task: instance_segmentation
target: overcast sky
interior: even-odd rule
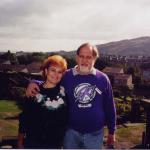
[[[68,51],[77,49],[79,45],[85,42],[90,42],[93,44],[102,44],[108,42],[134,38],[142,36],[150,36],[150,0],[0,0],[0,51],[7,51],[8,49],[12,51],[16,50],[17,51],[47,51],[64,50]]]

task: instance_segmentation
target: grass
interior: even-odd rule
[[[13,117],[18,115],[21,110],[20,110],[15,101],[7,100],[0,100],[0,140],[1,140],[3,136],[17,136],[18,128],[18,120],[14,119],[8,120],[4,118],[10,117]]]
[[[115,101],[119,102],[123,102],[124,100],[124,98],[122,97],[118,98],[118,97],[113,98],[115,99]],[[127,98],[126,96],[126,100],[129,104],[130,102],[131,104],[132,98],[128,96]]]
[[[127,124],[123,125],[119,125],[117,128],[116,133],[116,139],[115,148],[120,149],[129,149],[139,144],[141,144],[142,138],[142,133],[145,129],[145,124]],[[20,110],[15,101],[12,101],[0,100],[0,141],[3,135],[4,136],[17,136],[18,132],[18,120],[16,119],[14,119],[8,120],[4,118],[8,117],[12,117],[17,115],[20,111]],[[105,130],[105,136],[107,131],[108,130]]]
[[[0,112],[19,112],[20,110],[18,106],[17,106],[15,101],[7,100],[0,100]]]
[[[116,132],[116,139],[117,143],[116,141],[117,148],[121,148],[119,147],[119,143],[125,143],[127,144],[126,147],[123,148],[130,148],[136,146],[134,145],[138,145],[142,143],[142,134],[145,129],[145,124],[141,123],[137,123],[139,124],[125,124],[125,126],[123,126],[117,129]]]
[[[8,121],[2,120],[0,120],[0,127],[1,125],[0,129],[1,127],[0,138],[1,140],[3,136],[17,136],[18,128],[18,120],[12,120],[14,121],[10,120]]]

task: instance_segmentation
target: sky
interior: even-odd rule
[[[16,51],[52,51],[65,50],[65,51],[76,50],[82,43],[89,42],[94,45],[107,43],[109,42],[135,38],[143,36],[150,36],[150,0],[0,0],[0,51],[9,51],[7,50]]]

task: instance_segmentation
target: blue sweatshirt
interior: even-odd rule
[[[107,124],[109,131],[110,134],[113,134],[115,130],[116,122],[116,112],[115,105],[113,97],[112,88],[110,82],[108,78],[105,74],[94,68],[93,69],[91,73],[92,74],[85,75],[81,75],[77,73],[76,68],[72,68],[66,72],[62,81],[63,86],[64,86],[67,93],[69,109],[69,128],[76,130],[79,132],[84,133],[88,133],[93,132],[99,130],[104,127],[105,124]]]

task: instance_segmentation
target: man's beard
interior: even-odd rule
[[[79,68],[81,69],[79,69],[81,73],[89,73],[90,71],[90,69],[89,68],[84,66],[80,66]]]

